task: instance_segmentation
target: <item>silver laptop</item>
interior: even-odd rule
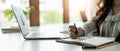
[[[17,21],[21,31],[24,38],[24,39],[29,40],[37,40],[50,39],[57,39],[63,37],[60,35],[61,36],[57,35],[54,35],[50,36],[47,34],[41,33],[37,31],[35,32],[31,32],[27,23],[26,18],[26,17],[23,12],[22,9],[19,8],[15,6],[11,5],[13,12]]]

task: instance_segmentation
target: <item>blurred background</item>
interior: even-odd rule
[[[95,14],[94,12],[96,11],[95,7],[96,9],[96,4],[97,0],[37,0],[39,1],[39,5],[37,5],[39,8],[39,23],[38,21],[39,25],[44,25],[57,24],[70,23],[77,22],[86,22],[86,20],[92,19],[90,18]],[[33,10],[37,7],[32,6],[34,7],[30,7],[31,6],[30,3],[31,3],[30,0],[0,0],[0,27],[6,27],[17,26],[16,19],[15,19],[12,11],[10,5],[11,7],[11,4],[19,6],[22,10],[23,9],[26,15],[26,17],[28,21],[29,24],[31,20],[30,17],[30,11],[28,11],[32,8]],[[83,21],[80,13],[80,11],[84,11],[86,13],[86,17],[85,21],[84,20]]]

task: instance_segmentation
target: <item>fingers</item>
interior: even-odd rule
[[[70,36],[72,39],[76,39],[77,37],[77,36],[74,32],[70,32]]]
[[[72,25],[70,26],[69,27],[69,32],[75,32],[76,30],[76,28]]]
[[[76,31],[75,27],[72,25],[70,26],[69,27],[69,32],[70,36],[72,39],[76,39],[76,35],[75,31]]]
[[[69,28],[74,28],[74,26],[72,25],[70,25]]]
[[[75,31],[76,33],[76,28],[75,27],[71,25],[70,27],[69,25],[69,33],[71,38],[74,39],[75,39],[82,36],[83,34],[81,33],[83,33],[81,28],[78,28],[77,31],[78,33],[76,35]]]

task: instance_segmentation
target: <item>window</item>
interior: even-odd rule
[[[41,24],[40,25],[55,24],[58,24],[63,23],[63,1],[61,0],[40,0],[40,7],[39,5],[40,9],[40,22]]]
[[[8,20],[8,17],[4,15],[4,11],[7,10],[12,11],[11,6],[11,4],[18,6],[23,9],[26,9],[24,8],[29,6],[29,2],[28,1],[30,0],[0,0],[0,12],[1,18],[0,16],[1,20],[0,18],[0,23],[2,27],[7,27],[16,26],[17,24],[16,25],[16,20],[13,15],[11,20]],[[10,14],[9,16],[11,16]]]
[[[64,23],[64,19],[65,20],[63,15],[64,13],[64,6],[66,3],[65,4],[63,3],[65,0],[39,0],[39,5],[40,3],[39,7],[40,15],[39,13],[40,20],[39,18],[40,22],[40,25],[55,24],[57,24]],[[69,20],[65,22],[82,22],[82,19],[80,14],[80,10],[82,10],[86,9],[86,5],[87,7],[87,11],[89,11],[89,9],[87,5],[88,5],[90,4],[86,4],[91,1],[91,0],[71,0],[67,0],[68,2],[68,6],[67,4],[68,8],[66,9],[69,9],[68,12],[66,11],[65,13],[68,13],[70,15],[68,16],[67,16]],[[24,8],[29,6],[29,0],[0,0],[1,4],[0,2],[1,7],[0,5],[0,10],[3,10],[11,7],[10,6],[11,3],[19,6],[24,9]],[[88,15],[89,18],[90,16],[89,17],[90,11],[87,15]],[[3,19],[1,20],[0,21],[1,22],[3,20],[6,21]],[[96,0],[92,0],[93,2],[94,1]]]
[[[69,7],[70,11],[69,12],[70,22],[82,22],[82,19],[80,13],[81,10],[85,10],[85,3],[86,5],[85,1],[87,0],[69,0]]]
[[[67,5],[68,7],[69,8],[64,8],[64,9],[68,9],[68,12],[65,12],[64,15],[66,13],[70,14],[68,15],[69,19],[68,17],[69,20],[66,21],[73,22],[82,22],[82,19],[80,13],[81,10],[85,10],[86,8],[86,2],[87,4],[86,0],[66,0],[67,1],[59,0],[40,0],[40,22],[41,24],[39,25],[53,24],[59,23],[63,23],[64,22],[63,13],[64,12],[63,7],[64,4],[62,3],[65,2],[69,1],[68,2],[68,5]],[[67,3],[65,3],[66,5]]]

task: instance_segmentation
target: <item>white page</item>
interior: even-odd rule
[[[67,39],[63,39],[66,41],[72,41],[83,42],[94,45],[99,46],[97,45],[101,45],[112,41],[114,41],[103,37],[80,37],[82,38],[74,39],[69,38]]]
[[[96,37],[88,39],[80,41],[83,42],[94,45],[98,46],[109,42],[110,42],[114,41],[106,38],[100,37]]]
[[[69,38],[65,39],[62,40],[69,41],[78,41],[78,42],[83,40],[91,38],[92,37],[79,37],[81,38],[73,39]]]

